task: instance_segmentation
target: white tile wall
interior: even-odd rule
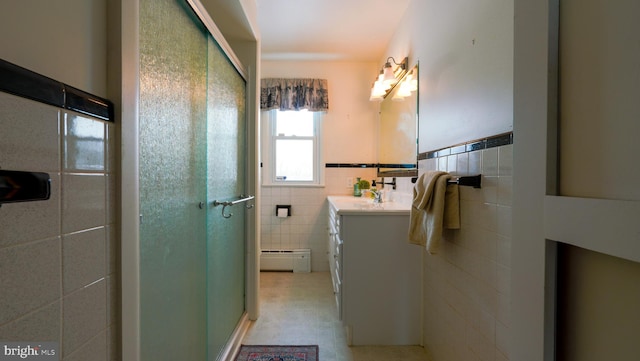
[[[327,197],[333,195],[348,195],[353,194],[352,186],[347,187],[348,179],[355,181],[358,177],[371,181],[376,178],[376,169],[370,168],[325,168],[325,179],[326,183],[324,187],[261,187],[261,249],[287,249],[307,248],[311,249],[311,266],[313,272],[328,271],[329,267],[327,259],[328,219]],[[395,191],[388,185],[384,189],[386,193],[385,198],[389,201],[410,203],[412,195],[413,185],[410,181],[410,177],[396,178],[397,187]],[[275,214],[275,208],[277,204],[292,205],[292,216],[288,218],[278,218]]]
[[[325,179],[326,183],[324,187],[261,187],[261,248],[283,250],[303,248],[311,249],[311,267],[313,272],[328,271],[329,267],[327,259],[328,219],[328,211],[326,199],[330,195],[347,195],[353,193],[353,187],[347,187],[347,179],[351,177],[354,181],[358,177],[365,179],[374,179],[376,170],[371,168],[325,168]],[[274,207],[279,204],[292,206],[292,216],[287,218],[277,218]]]
[[[105,252],[106,239],[105,227],[99,227],[90,230],[64,235],[62,242],[63,276],[63,290],[64,294],[68,294],[87,285],[97,280],[104,278],[105,274],[106,250]]]
[[[512,144],[500,147],[420,161],[419,166],[420,171],[439,170],[461,175],[483,174],[482,189],[460,187],[461,217],[461,230],[445,232],[440,252],[434,255],[424,254],[424,343],[434,361],[463,361],[509,360],[508,339],[509,330],[511,217],[512,167]]]
[[[116,216],[115,131],[115,125],[78,114],[0,92],[0,119],[3,135],[0,139],[0,165],[1,169],[48,172],[52,179],[52,196],[46,201],[6,204],[0,207],[0,317],[0,340],[21,341],[59,341],[62,360],[118,360],[117,340],[118,258],[119,245],[115,228]]]

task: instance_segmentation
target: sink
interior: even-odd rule
[[[386,213],[391,212],[404,212],[408,213],[410,210],[410,204],[394,202],[373,203],[373,199],[366,197],[361,198],[349,196],[329,196],[329,200],[336,208],[341,213],[361,212],[372,213],[378,213],[382,212]]]
[[[386,203],[374,203],[371,201],[367,202],[357,202],[352,205],[356,208],[365,209],[372,209],[379,208],[383,209],[385,204]]]

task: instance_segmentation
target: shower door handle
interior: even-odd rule
[[[223,206],[222,211],[221,213],[224,218],[229,218],[234,215],[232,214],[234,213],[225,213],[225,208],[228,206],[232,206],[236,204],[241,203],[247,202],[255,198],[255,196],[249,196],[241,195],[240,194],[239,199],[232,201],[222,201],[214,200],[212,203],[214,207],[220,206],[221,205]],[[251,209],[254,205],[245,205],[247,209]]]
[[[239,198],[241,198],[233,201],[221,201],[215,200],[211,203],[215,206],[213,207],[221,205],[226,206],[234,205],[240,203],[246,202],[255,198],[255,196],[248,196],[240,195]]]

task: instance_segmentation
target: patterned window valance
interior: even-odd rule
[[[272,78],[261,79],[261,95],[260,106],[261,110],[269,110],[273,109],[286,110],[297,110],[306,109],[313,112],[324,111],[328,111],[328,102],[327,79],[294,79]]]

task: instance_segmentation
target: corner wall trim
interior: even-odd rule
[[[0,91],[8,93],[60,108],[74,111],[98,118],[107,121],[114,122],[114,106],[109,100],[96,96],[47,77],[4,60],[0,58]]]
[[[419,152],[417,160],[422,160],[463,153],[506,145],[513,144],[513,132],[509,132],[477,140],[475,140],[449,147],[426,152],[420,153]]]
[[[327,168],[386,168],[409,169],[414,169],[418,166],[415,164],[405,164],[395,163],[391,164],[379,163],[326,163],[325,166]]]

